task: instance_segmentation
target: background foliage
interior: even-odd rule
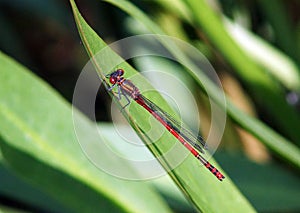
[[[298,12],[300,7],[298,1],[273,0],[270,8],[270,1],[232,1],[228,0],[212,1],[207,5],[202,1],[129,1],[143,12],[134,11],[127,2],[119,1],[75,1],[86,22],[108,43],[132,35],[143,33],[163,33],[174,36],[189,42],[203,52],[217,71],[228,96],[228,119],[222,145],[214,156],[238,188],[254,207],[261,212],[297,212],[300,208],[298,200],[300,195],[299,168],[299,143],[300,139],[299,92],[300,88],[299,65],[300,25]],[[3,52],[11,57],[1,54],[0,61],[0,130],[1,165],[0,172],[0,190],[1,210],[62,212],[89,211],[96,209],[137,212],[146,211],[176,211],[181,212],[194,211],[194,208],[176,188],[168,178],[164,178],[144,183],[121,180],[105,174],[97,169],[86,159],[77,143],[72,127],[71,110],[70,103],[77,78],[88,57],[80,40],[69,1],[12,0],[0,2],[0,12],[1,34],[0,45]],[[98,122],[110,121],[109,110],[110,97],[101,88],[96,103]],[[78,112],[87,138],[92,140],[94,134],[91,122],[84,116]],[[204,103],[206,99],[196,81],[187,80],[195,95],[199,97],[199,103]],[[111,125],[99,123],[103,128],[108,141],[115,137]],[[142,70],[147,64],[132,60],[130,63]],[[220,190],[215,193],[216,198],[221,198],[231,191]],[[207,206],[223,207],[221,203],[214,203],[213,197]],[[167,68],[168,64],[158,64]],[[202,211],[209,211],[203,206]]]

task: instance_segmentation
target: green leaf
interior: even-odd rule
[[[97,133],[93,123],[76,110],[72,113],[72,107],[50,87],[12,59],[0,52],[0,62],[1,66],[0,79],[1,84],[0,99],[0,145],[4,160],[14,170],[32,184],[52,197],[74,212],[93,212],[97,210],[120,212],[135,212],[170,211],[158,195],[146,183],[121,180],[98,169],[87,159],[78,143],[74,129],[73,115],[81,122],[78,128],[88,143],[103,142]],[[101,151],[95,150],[99,155],[105,155],[105,164],[111,165],[113,159]],[[126,169],[134,171],[129,164],[121,163]]]
[[[233,153],[217,152],[217,159],[221,161],[223,168],[230,172],[234,181],[239,188],[259,212],[292,212],[300,208],[299,198],[300,196],[300,183],[298,174],[291,172],[290,168],[283,164],[279,165],[275,163],[258,164],[251,161],[246,157],[240,154]],[[245,168],[244,172],[240,172],[240,168]],[[232,162],[236,162],[233,165]]]
[[[300,116],[286,101],[284,92],[272,78],[259,66],[244,53],[228,34],[220,18],[204,0],[188,0],[186,3],[191,12],[192,16],[196,26],[201,28],[211,41],[218,49],[235,70],[246,85],[248,91],[261,107],[267,111],[272,117],[276,123],[295,143],[299,143],[300,139]]]
[[[233,23],[229,20],[225,19],[225,25],[228,32],[252,60],[268,69],[266,71],[273,75],[276,79],[288,89],[294,91],[300,91],[300,72],[297,67],[296,63],[283,53],[268,43],[258,36],[248,31],[242,27],[238,25]]]
[[[269,43],[253,33],[252,33],[245,29],[237,23],[234,23],[227,18],[222,14],[218,15],[223,15],[222,22],[227,31],[233,38],[243,50],[254,62],[266,68],[264,71],[268,72],[274,76],[278,81],[286,87],[291,90],[300,91],[300,73],[295,62],[281,51],[270,44]],[[193,13],[188,8],[183,1],[177,0],[161,0],[155,1],[162,6],[170,13],[174,16],[179,17],[192,25],[195,25],[192,20]],[[270,7],[266,6],[266,8],[274,12]],[[262,4],[262,2],[266,3],[268,1],[261,1],[258,3]],[[211,25],[208,18],[207,24]],[[293,39],[290,39],[290,41],[295,43]],[[179,28],[178,23],[175,27]],[[172,3],[172,7],[168,6]],[[283,32],[285,30],[280,30]],[[284,25],[281,27],[285,27]],[[183,33],[179,33],[180,35]]]
[[[244,198],[237,189],[231,182],[229,178],[222,182],[217,181],[205,168],[199,167],[199,163],[193,156],[189,155],[183,163],[175,169],[168,173],[183,192],[198,209],[204,212],[230,212],[234,211],[239,212],[252,212],[254,211],[251,206]],[[104,76],[109,70],[102,69],[105,65],[105,60],[119,60],[115,54],[108,51],[103,57],[99,58],[94,57],[97,52],[106,47],[106,45],[87,24],[79,13],[73,0],[71,2],[75,18],[81,37],[86,49],[94,63],[99,75],[105,80]],[[143,134],[145,132],[145,127],[148,123],[149,113],[142,109],[133,102],[130,107],[130,113],[123,109],[123,111],[130,123],[145,143],[152,142],[150,136]],[[148,146],[157,158],[162,153],[166,153],[171,145],[178,143],[174,137],[167,132],[156,143]],[[172,112],[163,99],[158,95],[160,94],[154,92],[151,97],[156,100],[153,101],[155,102],[159,101],[160,106],[172,114]],[[124,62],[120,66],[127,72],[129,77],[136,71]],[[131,9],[140,14],[141,13],[131,6],[128,1],[116,1],[124,8]],[[169,170],[169,163],[170,159],[159,158],[161,163],[165,169]],[[143,83],[147,83],[143,78],[138,79]],[[158,128],[162,128],[159,123],[154,125]],[[131,111],[133,110],[140,110],[138,111]],[[111,58],[116,57],[117,59]]]
[[[293,23],[292,18],[289,13],[291,13],[290,12],[284,3],[284,1],[278,0],[276,0],[272,1],[272,7],[270,7],[270,2],[265,0],[264,0],[256,2],[262,11],[263,14],[266,18],[270,25],[271,25],[275,35],[273,36],[276,40],[277,45],[281,47],[288,55],[296,61],[299,61],[299,48],[295,48],[295,46],[297,42],[296,34],[296,30],[294,31],[292,27]]]
[[[22,204],[26,204],[26,206],[45,211],[50,209],[54,212],[68,212],[69,210],[52,198],[27,182],[21,179],[4,165],[3,159],[0,156],[0,176],[1,180],[0,185],[0,191],[1,197],[5,197],[21,202]]]

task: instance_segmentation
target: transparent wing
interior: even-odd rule
[[[204,153],[204,149],[206,149],[207,148],[206,143],[202,136],[199,134],[195,134],[193,133],[189,130],[183,127],[183,125],[176,120],[169,114],[163,110],[154,103],[142,95],[138,96],[143,99],[146,104],[157,114],[162,118],[164,119],[167,124],[179,134],[191,145],[196,149],[202,153]]]

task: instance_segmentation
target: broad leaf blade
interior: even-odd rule
[[[252,212],[254,211],[249,204],[230,181],[228,177],[222,183],[217,180],[204,168],[200,166],[198,161],[192,156],[190,156],[178,167],[168,173],[185,194],[195,205],[198,209],[204,212],[228,212],[232,211],[247,212]],[[74,2],[71,1],[76,22],[81,36],[87,51],[92,58],[99,51],[99,47],[105,48],[106,44],[95,33],[86,23],[79,13]],[[148,123],[147,119],[149,116],[146,111],[140,110],[139,113],[130,113],[127,115],[130,122],[142,139],[146,142],[152,141],[147,135],[143,134],[143,130],[142,125]],[[163,135],[159,141],[160,142],[148,147],[158,158],[161,153],[165,153],[169,148],[166,143],[172,144],[176,142],[175,138],[168,133]],[[103,63],[103,62],[95,60],[94,62],[100,76],[104,76],[105,72],[99,65]],[[121,67],[130,73],[129,75],[135,72],[130,66],[123,63]],[[164,159],[161,159],[161,164],[168,170],[168,160]],[[152,96],[161,101],[162,106],[168,108],[163,100],[156,94]],[[117,1],[125,7],[126,7],[128,2],[122,1]],[[115,57],[110,52],[109,57]],[[141,106],[136,106],[132,103],[137,108]]]
[[[158,211],[168,211],[168,209],[157,194],[149,187],[141,182],[135,182],[118,179],[99,170],[85,156],[78,143],[74,129],[71,106],[60,96],[41,80],[34,76],[26,69],[8,57],[1,53],[0,58],[1,69],[0,76],[1,86],[0,99],[0,145],[3,156],[8,165],[39,188],[73,211],[83,212],[91,212],[97,209],[120,212],[150,212],[154,209]],[[99,140],[99,135],[95,134],[94,125],[75,109],[74,113],[80,121],[80,126],[87,141],[92,143]],[[108,165],[112,160],[108,156],[106,160]],[[125,168],[132,169],[129,165],[123,164]],[[103,154],[100,149],[98,154]]]

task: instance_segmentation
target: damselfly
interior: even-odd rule
[[[171,116],[155,104],[141,94],[139,90],[131,81],[126,79],[123,77],[124,71],[123,69],[118,69],[105,77],[109,78],[109,80],[112,85],[108,90],[110,91],[117,86],[118,90],[118,98],[121,99],[123,95],[128,102],[124,107],[126,107],[130,102],[129,96],[137,103],[145,109],[156,119],[173,135],[202,163],[205,167],[221,181],[226,177],[206,160],[200,153],[204,153],[205,146],[205,142],[203,138],[199,135],[195,136],[188,130],[184,128]]]

